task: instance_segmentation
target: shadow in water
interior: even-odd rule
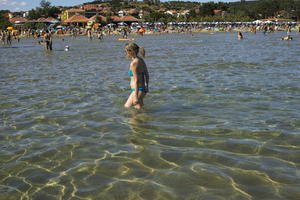
[[[144,109],[140,110],[138,110],[132,109],[134,110],[130,110],[130,114],[129,117],[128,124],[131,130],[135,133],[147,133],[147,129],[145,127],[147,124],[147,122],[150,117],[148,113]]]

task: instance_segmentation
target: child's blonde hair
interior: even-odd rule
[[[140,51],[140,53],[144,59],[145,57],[145,51],[144,47],[140,47],[135,43],[128,43],[125,45],[125,49],[128,51],[134,51],[137,55]]]

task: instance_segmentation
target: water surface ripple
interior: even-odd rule
[[[123,104],[129,94],[129,79],[126,74],[130,61],[124,55],[124,42],[118,41],[116,37],[108,37],[103,41],[89,41],[85,38],[54,40],[54,52],[46,52],[31,39],[25,39],[11,48],[0,47],[0,161],[0,199],[126,199],[130,200],[145,199],[227,199],[300,199],[300,113],[300,61],[299,54],[300,36],[295,34],[295,40],[290,42],[279,41],[285,33],[263,34],[245,34],[245,40],[241,41],[236,40],[236,33],[216,33],[214,34],[190,34],[152,35],[136,38],[135,42],[146,49],[146,60],[150,73],[150,92],[145,101],[146,107],[140,111],[124,109]],[[70,46],[70,52],[63,52],[65,44]]]

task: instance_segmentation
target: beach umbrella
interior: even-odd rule
[[[273,22],[269,20],[267,21],[263,22],[269,24],[272,23],[273,23]]]
[[[124,22],[119,22],[118,25],[121,26],[126,26],[128,25]]]
[[[256,20],[251,23],[257,23],[255,24],[262,23],[262,21],[258,20]]]
[[[184,22],[180,22],[177,24],[182,25],[186,25],[188,23]]]

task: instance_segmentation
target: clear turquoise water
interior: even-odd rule
[[[116,41],[117,37],[108,37],[102,42],[96,40],[89,42],[87,38],[65,39],[54,39],[54,52],[46,52],[31,39],[24,40],[10,48],[0,48],[0,199],[131,199],[216,199],[300,199],[300,56],[300,35],[293,34],[295,40],[290,42],[280,41],[285,32],[267,35],[247,33],[243,41],[236,40],[236,33],[151,35],[136,38],[135,42],[146,49],[146,60],[150,73],[150,93],[145,99],[145,109],[138,111],[122,107],[129,94],[129,79],[126,74],[130,61],[125,57],[123,47],[126,42]],[[65,44],[70,46],[70,52],[63,51]]]

